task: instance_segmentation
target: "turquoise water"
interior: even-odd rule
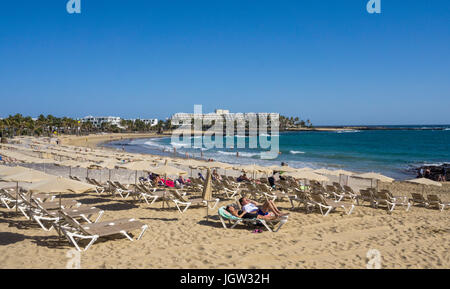
[[[176,143],[171,143],[171,138],[126,140],[113,142],[106,145],[118,148],[123,147],[126,151],[164,155],[173,155],[173,148],[177,148],[177,154],[183,156],[187,153],[196,157],[210,158],[223,162],[248,164],[253,163],[266,165],[279,164],[286,161],[291,167],[338,168],[361,172],[372,171],[379,172],[397,179],[403,179],[415,176],[413,168],[425,164],[431,164],[450,163],[450,127],[438,127],[434,129],[426,127],[428,129],[412,130],[365,130],[352,132],[343,130],[336,132],[294,132],[280,133],[279,140],[281,153],[275,160],[263,160],[260,155],[261,149],[248,149],[248,137],[244,137],[247,148],[239,149],[212,148],[208,150],[202,149],[185,148]],[[236,151],[239,151],[239,157],[236,156]],[[233,139],[237,141],[238,137]]]

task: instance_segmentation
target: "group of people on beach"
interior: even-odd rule
[[[146,178],[140,178],[140,180],[146,181],[150,181],[156,186],[161,186],[174,187],[181,188],[185,185],[191,184],[191,180],[180,175],[178,178],[173,180],[169,178],[161,178],[161,176],[157,174],[149,173],[148,177]]]
[[[444,166],[442,166],[442,167],[439,174],[434,174],[434,178],[430,168],[420,168],[418,172],[418,178],[425,178],[435,180],[439,182],[446,182],[447,168]]]
[[[216,169],[214,169],[212,173],[212,179],[215,180],[222,180],[222,178],[218,173]],[[198,178],[203,181],[205,181],[206,180],[202,173],[200,171],[198,174]]]

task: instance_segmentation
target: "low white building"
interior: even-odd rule
[[[149,125],[149,123],[151,127],[156,126],[158,123],[158,119],[154,118],[156,119],[143,119],[137,118],[139,119],[131,119],[134,123],[137,120],[139,120],[143,122],[144,124]]]
[[[111,125],[115,125],[120,128],[121,127],[120,122],[121,122],[121,118],[119,117],[110,116],[102,117],[104,116],[98,117],[91,116],[87,116],[79,120],[82,122],[88,122],[92,123],[95,127],[100,128],[103,123],[107,123]]]

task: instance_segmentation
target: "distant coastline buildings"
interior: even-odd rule
[[[216,120],[220,119],[225,120],[234,120],[239,121],[248,120],[252,118],[256,118],[275,119],[281,116],[277,113],[263,113],[265,112],[257,113],[252,112],[248,113],[232,113],[228,110],[222,109],[216,109],[214,113],[204,113],[200,114],[190,113],[177,113],[172,115],[170,119],[174,121],[185,121],[194,119],[194,117],[199,117],[204,120]]]
[[[94,127],[99,128],[104,124],[113,125],[117,126],[119,128],[124,128],[122,125],[122,120],[128,120],[126,119],[122,119],[121,117],[113,116],[87,116],[78,120],[84,123],[89,122],[94,126]],[[136,122],[138,120],[142,121],[144,124],[152,126],[156,126],[158,123],[158,119],[141,119],[137,118],[139,119],[129,119],[128,121]]]

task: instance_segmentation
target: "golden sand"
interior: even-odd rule
[[[95,206],[106,211],[101,221],[120,218],[136,218],[147,224],[149,229],[140,241],[131,242],[121,237],[100,239],[87,251],[81,253],[81,268],[367,268],[367,252],[372,249],[379,250],[381,268],[450,268],[450,210],[442,211],[413,206],[409,212],[400,207],[390,214],[383,209],[376,209],[366,206],[357,206],[352,214],[348,216],[338,211],[324,217],[318,213],[307,214],[301,209],[290,211],[289,221],[277,232],[252,233],[253,228],[242,226],[231,229],[224,229],[217,216],[217,210],[210,211],[210,219],[206,221],[206,208],[189,208],[184,214],[180,214],[175,207],[162,209],[159,201],[151,206],[118,197],[100,196],[94,193],[66,196],[78,200],[83,204]],[[66,254],[74,248],[66,239],[59,240],[55,231],[45,232],[34,222],[27,221],[24,217],[0,207],[0,268],[65,268],[69,259]],[[408,195],[412,192],[421,190],[418,185],[403,183],[385,185],[396,194]],[[450,184],[446,183],[441,188],[433,188],[431,192],[438,193],[448,201]],[[89,138],[89,145],[109,140],[109,136]],[[276,202],[283,211],[290,210],[290,202]],[[81,145],[83,139],[74,139],[69,143]],[[73,171],[81,177],[85,176],[83,170]],[[225,205],[233,201],[223,201],[218,205]]]

